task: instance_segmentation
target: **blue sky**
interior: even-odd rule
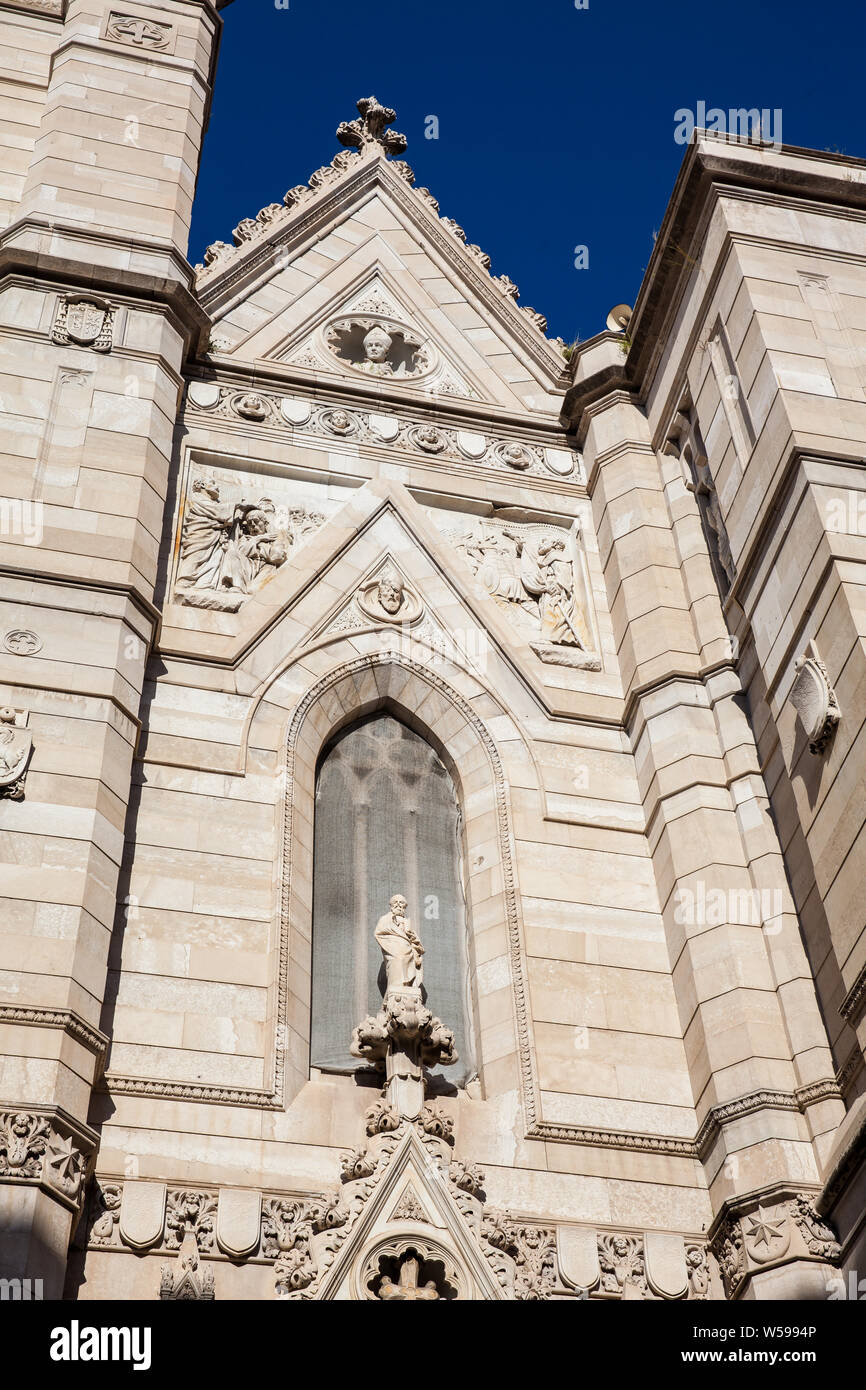
[[[213,239],[229,240],[233,226],[308,177],[340,148],[334,134],[338,122],[356,117],[355,100],[371,94],[397,111],[396,128],[409,138],[405,158],[449,215],[491,256],[493,274],[506,273],[520,286],[522,301],[547,315],[551,334],[584,339],[599,331],[612,304],[634,301],[684,152],[673,136],[678,107],[780,108],[784,142],[866,156],[862,109],[864,16],[861,3],[749,3],[689,4],[592,1],[579,11],[572,0],[427,0],[396,0],[380,5],[348,0],[290,0],[288,9],[277,9],[272,0],[236,0],[222,12],[225,24],[212,114],[203,153],[189,249],[194,262]],[[425,139],[425,118],[438,117],[439,139]],[[588,269],[574,268],[577,246],[588,247]]]

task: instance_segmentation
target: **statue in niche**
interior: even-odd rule
[[[412,623],[421,615],[422,607],[420,598],[408,588],[402,578],[390,564],[382,570],[377,577],[362,585],[356,597],[358,605],[366,617],[379,622],[392,623]]]
[[[534,622],[539,640],[544,643],[590,649],[589,634],[576,600],[573,564],[567,550],[566,537],[534,527],[512,528],[481,524],[458,539],[457,546],[480,581],[493,597],[517,606]]]
[[[423,977],[422,959],[425,949],[412,927],[410,918],[406,915],[408,904],[406,898],[400,894],[396,894],[389,900],[389,911],[380,917],[374,930],[375,937],[382,951],[386,967],[387,991],[421,988]]]
[[[236,612],[242,601],[275,569],[285,563],[288,554],[286,544],[274,527],[275,507],[269,498],[231,503],[221,503],[218,486],[199,479],[192,490],[197,494],[203,494],[207,501],[197,497],[188,503],[182,536],[178,587],[183,590],[183,601],[194,606],[219,608]]]

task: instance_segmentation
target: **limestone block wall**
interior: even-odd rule
[[[783,195],[761,203],[759,215],[747,192],[719,195],[709,219],[694,287],[706,276],[713,289],[701,299],[689,289],[683,299],[678,340],[653,391],[656,428],[664,433],[673,393],[686,383],[703,434],[738,572],[727,607],[729,626],[738,638],[780,831],[839,1072],[850,1096],[862,1088],[862,974],[866,947],[857,901],[863,823],[856,792],[862,758],[860,704],[864,654],[860,599],[862,410],[864,383],[862,332],[864,282],[859,219],[838,215],[851,179],[842,159],[791,153],[783,160],[785,174],[810,174],[821,193],[804,204]],[[817,758],[789,699],[798,659],[811,653],[821,659],[840,705],[846,700],[850,716],[827,751]]]
[[[183,357],[204,318],[191,299],[185,253],[192,180],[201,134],[218,19],[208,7],[176,4],[159,9],[161,28],[145,8],[139,44],[127,25],[113,30],[110,7],[72,4],[54,22],[3,9],[20,39],[26,27],[24,72],[47,73],[46,35],[51,33],[50,78],[32,144],[15,136],[15,148],[28,155],[22,192],[0,241],[0,351],[4,408],[0,616],[3,634],[0,693],[33,743],[23,799],[2,799],[3,850],[0,871],[3,934],[0,1015],[3,1024],[2,1109],[31,1117],[33,1150],[26,1180],[40,1184],[29,1220],[20,1185],[4,1184],[4,1272],[38,1274],[56,1294],[62,1284],[70,1224],[79,1209],[98,1138],[87,1123],[91,1088],[104,1063],[107,1040],[100,1027],[145,666],[159,617],[153,601]],[[163,52],[166,28],[176,57],[155,59],[148,42]],[[57,1144],[75,1144],[73,1159],[50,1159]],[[37,1130],[44,1119],[52,1134],[47,1149]],[[15,131],[19,103],[5,109]]]
[[[850,1101],[862,1084],[862,1049],[853,1038],[860,1021],[860,919],[855,908],[861,818],[857,806],[862,648],[856,593],[859,559],[857,465],[862,448],[859,414],[863,391],[859,322],[860,266],[859,167],[844,169],[842,159],[791,150],[775,153],[699,136],[687,158],[630,329],[630,353],[619,378],[646,410],[647,439],[657,456],[674,545],[702,657],[706,692],[727,691],[728,713],[716,724],[726,750],[724,782],[736,808],[737,829],[752,884],[779,901],[783,913],[766,925],[758,955],[771,969],[786,1043],[777,1054],[776,1073],[788,1047],[816,1143],[814,1176],[826,1177],[841,1113],[832,1080],[834,1073]],[[597,496],[620,432],[605,433],[600,420],[625,409],[601,387],[602,340],[578,368],[569,414],[586,438],[590,488]],[[841,684],[851,703],[852,725],[815,751],[790,699],[798,662],[805,656],[821,661],[830,687]],[[709,532],[700,523],[693,458],[709,466],[711,504],[729,550],[727,574],[705,562]],[[743,976],[748,947],[742,936],[724,952]],[[723,854],[727,885],[739,883],[733,846]],[[715,849],[725,843],[720,821],[707,842]],[[765,1030],[759,1049],[768,1063],[774,1049]],[[792,1174],[800,1162],[789,1147],[782,1165]],[[770,1171],[763,1157],[747,1181]],[[646,546],[652,568],[660,558]]]
[[[1,222],[4,226],[16,216],[38,133],[49,79],[50,62],[62,28],[62,0],[58,0],[54,10],[23,0],[3,6],[0,90],[2,94],[2,120],[0,124],[0,166],[2,170],[0,189]]]

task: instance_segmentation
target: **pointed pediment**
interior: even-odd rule
[[[357,1202],[360,1209],[334,1260],[323,1279],[316,1297],[323,1300],[374,1298],[368,1291],[370,1281],[387,1260],[407,1254],[442,1262],[448,1280],[460,1300],[500,1301],[507,1297],[483,1251],[477,1234],[457,1203],[448,1178],[448,1161],[427,1150],[414,1126],[406,1125],[396,1147],[381,1154],[372,1181],[362,1183]]]
[[[303,324],[268,354],[269,359],[343,378],[347,384],[359,380],[391,386],[409,385],[435,396],[443,394],[477,400],[483,396],[482,386],[471,380],[467,369],[460,370],[421,310],[405,303],[383,268],[379,265],[364,275],[363,283],[315,314],[313,322]]]
[[[403,161],[390,159],[388,148],[373,138],[341,153],[311,177],[309,185],[290,189],[283,204],[273,203],[236,227],[233,246],[221,241],[209,248],[196,285],[203,305],[213,318],[212,356],[225,355],[239,362],[280,361],[295,373],[352,375],[351,359],[359,344],[357,333],[345,345],[345,372],[330,344],[324,346],[316,331],[340,334],[330,321],[345,304],[345,316],[362,312],[350,302],[355,291],[376,276],[385,287],[395,339],[393,365],[400,370],[388,387],[423,390],[436,376],[411,364],[411,352],[428,347],[442,371],[436,389],[513,409],[539,406],[550,395],[551,413],[558,413],[565,384],[565,362],[558,344],[547,340],[544,316],[516,302],[520,293],[507,275],[491,273],[490,258],[472,242],[453,218],[440,216],[438,204],[427,189],[414,188],[414,174]],[[399,339],[401,329],[423,336],[418,346]]]

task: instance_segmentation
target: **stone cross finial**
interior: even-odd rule
[[[405,135],[385,129],[397,119],[395,111],[381,105],[375,97],[359,99],[357,106],[362,119],[341,123],[336,130],[337,137],[344,146],[353,147],[363,151],[377,144],[386,155],[399,155],[405,151],[407,144]]]

